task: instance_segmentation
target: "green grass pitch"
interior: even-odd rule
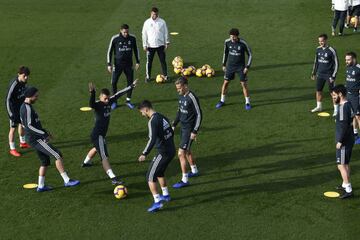
[[[255,0],[251,1],[237,0],[157,1],[131,0],[70,0],[56,1],[24,0],[10,1],[0,0],[0,69],[1,99],[5,99],[7,85],[21,64],[29,65],[32,71],[29,84],[40,88],[40,97],[35,106],[44,126],[56,136],[52,143],[62,151],[66,168],[71,177],[82,180],[79,187],[68,189],[62,188],[62,180],[52,163],[45,182],[57,188],[51,192],[39,194],[22,188],[23,183],[37,182],[38,158],[32,150],[23,151],[23,158],[9,157],[7,140],[8,122],[4,104],[0,111],[1,128],[0,179],[0,239],[275,239],[358,239],[359,197],[345,201],[323,198],[323,192],[331,190],[341,182],[335,163],[334,120],[330,118],[320,118],[308,112],[314,105],[314,83],[309,79],[318,35],[323,32],[330,34],[332,15],[328,0]],[[112,195],[112,187],[97,158],[95,168],[81,169],[80,164],[91,146],[89,136],[93,123],[93,113],[80,113],[79,108],[88,104],[87,82],[94,81],[97,87],[110,87],[110,77],[106,70],[106,51],[111,36],[117,32],[121,23],[129,23],[131,33],[136,35],[141,47],[141,29],[153,3],[160,8],[160,16],[166,20],[170,31],[180,32],[179,36],[172,36],[167,59],[172,78],[171,60],[178,55],[184,58],[185,64],[199,67],[207,63],[214,67],[217,73],[213,79],[191,77],[190,86],[200,99],[204,116],[202,129],[193,148],[202,176],[191,180],[192,186],[181,190],[170,190],[173,200],[158,214],[149,214],[145,211],[152,202],[145,179],[148,163],[138,163],[137,158],[147,142],[147,120],[141,117],[137,110],[130,110],[123,106],[113,112],[107,139],[111,162],[115,172],[124,178],[128,185],[129,195],[127,199],[118,201]],[[244,101],[238,81],[232,81],[227,101],[228,105],[219,111],[215,109],[222,82],[221,65],[223,44],[231,27],[238,27],[242,37],[252,46],[254,61],[248,78],[254,108],[249,112],[244,111]],[[136,104],[144,99],[151,99],[158,111],[173,119],[177,109],[177,94],[173,84],[144,84],[145,54],[141,51],[140,83],[132,98]],[[359,55],[359,36],[347,30],[344,37],[330,38],[329,44],[337,49],[341,65],[337,80],[338,84],[344,82],[344,52],[354,49]],[[360,183],[359,146],[354,147],[352,162],[352,183],[356,193]],[[168,168],[167,175],[170,185],[179,180],[181,171],[176,157]],[[327,111],[333,111],[327,94],[324,103]],[[153,75],[160,71],[159,62],[155,57]],[[123,75],[118,87],[126,86]],[[180,140],[176,131],[176,144]]]

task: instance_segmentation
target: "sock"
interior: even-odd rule
[[[188,174],[187,173],[183,173],[182,176],[182,182],[187,183],[188,181]]]
[[[191,169],[191,172],[195,174],[198,173],[198,170],[196,165],[190,165]]]
[[[221,100],[219,101],[224,102],[225,102],[225,95],[221,95]]]
[[[250,104],[250,97],[245,97],[246,104]]]
[[[168,188],[166,187],[161,187],[162,191],[162,195],[164,196],[168,196],[169,195]]]
[[[68,173],[64,172],[62,173],[61,174],[61,175],[64,181],[64,183],[68,183],[70,179],[67,174]]]
[[[322,102],[317,102],[317,108],[322,108]]]
[[[131,98],[126,98],[126,101],[129,102],[131,101]]]
[[[84,161],[85,165],[86,164],[91,162],[91,158],[87,155]]]
[[[25,136],[20,136],[19,139],[20,139],[20,143],[26,143],[25,138]]]
[[[153,196],[155,204],[156,203],[160,202],[160,194],[156,194],[154,195]]]
[[[358,135],[358,129],[353,129],[354,135]]]
[[[15,142],[9,142],[10,150],[15,150]]]
[[[39,188],[43,188],[45,185],[45,176],[39,176],[38,179],[38,186]]]
[[[109,177],[110,178],[115,178],[116,177],[112,170],[113,169],[110,169],[106,171],[106,173]]]
[[[349,184],[345,184],[345,191],[348,193],[352,192],[352,188],[351,183],[347,183]]]

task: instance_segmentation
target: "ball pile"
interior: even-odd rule
[[[184,59],[179,56],[178,56],[173,59],[172,64],[174,68],[174,73],[176,74],[180,74],[183,76],[188,77],[192,75],[196,75],[198,77],[205,77],[203,76],[209,77],[209,78],[214,76],[215,75],[215,71],[214,70],[210,65],[206,64],[200,68],[197,69],[193,66],[184,67]]]

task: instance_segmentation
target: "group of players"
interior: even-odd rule
[[[155,201],[147,211],[154,212],[162,208],[164,202],[170,201],[169,191],[164,177],[164,173],[170,161],[174,158],[176,151],[174,141],[174,129],[180,122],[180,144],[178,152],[182,175],[181,180],[173,185],[173,188],[182,188],[190,185],[189,178],[198,176],[199,172],[190,146],[196,139],[202,120],[202,113],[199,100],[194,93],[190,91],[186,77],[180,77],[174,83],[179,96],[179,106],[175,119],[172,123],[163,115],[155,111],[150,101],[145,100],[140,103],[138,108],[142,115],[148,118],[149,139],[147,145],[138,158],[140,162],[144,161],[152,148],[156,147],[158,152],[151,162],[146,176],[150,190]],[[117,101],[122,95],[127,94],[126,104],[130,109],[134,109],[135,105],[131,103],[132,92],[138,83],[138,79],[134,81],[134,71],[140,67],[140,60],[135,37],[129,33],[129,27],[126,23],[120,27],[120,33],[112,37],[110,43],[107,55],[108,70],[112,75],[112,95],[106,87],[100,90],[99,99],[96,101],[96,91],[94,83],[89,83],[90,98],[89,105],[94,111],[95,117],[95,125],[91,133],[91,141],[93,146],[88,152],[81,167],[91,167],[94,156],[98,153],[106,173],[114,185],[124,184],[122,180],[114,173],[109,162],[109,156],[106,144],[106,137],[110,121],[111,111],[117,108]],[[40,162],[37,192],[43,192],[52,190],[51,186],[45,184],[45,177],[47,168],[50,164],[50,158],[54,157],[56,167],[63,179],[65,187],[71,187],[80,184],[79,180],[71,179],[65,170],[61,152],[50,143],[52,136],[48,130],[44,129],[36,112],[33,107],[39,96],[39,90],[34,87],[26,87],[31,70],[25,66],[21,66],[16,77],[11,81],[6,98],[6,106],[10,122],[9,140],[10,154],[18,158],[22,154],[16,150],[14,136],[17,127],[20,140],[20,148],[33,148],[37,152]],[[223,69],[225,74],[221,92],[221,99],[215,108],[222,108],[225,103],[225,97],[230,81],[235,78],[235,74],[239,75],[245,98],[245,110],[251,110],[249,94],[247,86],[247,76],[252,60],[251,50],[247,43],[239,37],[239,30],[234,28],[229,31],[230,38],[226,40],[224,46]],[[149,82],[151,65],[148,60],[152,60],[157,51],[161,61],[163,69],[166,73],[165,53],[169,41],[166,36],[162,42],[167,46],[156,46],[150,44],[160,40],[151,40],[151,36],[156,38],[151,31],[159,32],[159,29],[151,29],[152,26],[164,26],[165,22],[158,17],[158,8],[152,8],[150,18],[145,22],[143,30],[143,44],[148,58],[145,82]],[[117,82],[123,71],[127,78],[127,87],[119,91],[117,89]],[[162,194],[158,192],[157,181],[160,185]],[[133,66],[133,54],[137,63]],[[191,169],[188,173],[187,166],[188,162]],[[249,58],[245,64],[245,54]],[[144,39],[147,30],[149,35]],[[167,28],[163,32],[167,34]]]
[[[322,100],[323,96],[322,91],[326,82],[328,83],[330,93],[332,97],[334,109],[333,116],[336,120],[336,161],[343,180],[342,184],[335,189],[343,191],[339,198],[344,199],[353,196],[352,187],[350,181],[350,167],[349,165],[352,153],[354,143],[360,144],[360,139],[358,134],[360,123],[360,106],[359,102],[360,82],[360,64],[357,63],[357,55],[353,52],[349,52],[345,54],[346,71],[345,76],[345,85],[341,84],[335,86],[335,80],[337,75],[339,63],[335,48],[328,45],[328,38],[326,34],[322,34],[318,36],[319,47],[316,50],[314,63],[311,76],[311,80],[316,80],[316,98],[317,106],[310,111],[314,113],[323,111]]]
[[[154,146],[157,148],[158,152],[151,162],[147,174],[147,178],[150,190],[154,198],[154,204],[147,210],[151,213],[162,208],[164,201],[171,201],[164,175],[165,170],[175,154],[174,130],[178,123],[181,123],[181,140],[178,152],[182,173],[182,179],[177,183],[173,185],[174,189],[189,186],[188,178],[198,176],[199,173],[191,151],[192,142],[196,139],[202,120],[202,113],[198,98],[189,90],[187,78],[181,77],[175,83],[176,89],[179,94],[179,107],[173,124],[164,116],[154,110],[150,101],[144,100],[138,107],[141,114],[149,119],[149,140],[138,160],[143,162]],[[9,136],[14,137],[14,129],[18,126],[21,148],[27,148],[31,147],[35,149],[39,157],[41,165],[39,169],[39,174],[37,192],[43,192],[52,190],[51,186],[45,185],[45,177],[47,168],[50,164],[50,157],[55,158],[55,165],[63,179],[65,187],[71,187],[80,184],[79,180],[70,179],[64,168],[62,155],[60,151],[49,142],[52,137],[49,131],[43,128],[38,115],[32,106],[37,100],[40,92],[34,87],[25,87],[30,74],[29,67],[21,66],[18,72],[18,76],[11,82],[6,101],[10,122],[10,132]],[[103,166],[113,185],[124,184],[113,172],[109,163],[106,142],[106,137],[110,120],[112,103],[116,102],[121,96],[135,88],[137,84],[137,79],[127,87],[111,95],[108,89],[101,89],[98,102],[95,98],[95,87],[93,83],[89,83],[90,98],[89,105],[95,112],[95,125],[91,133],[91,141],[93,145],[82,164],[83,168],[92,166],[92,159],[98,152]],[[162,190],[162,196],[158,192],[156,183],[158,180]],[[187,162],[190,163],[191,171],[187,173]],[[13,156],[21,156],[19,152]],[[11,142],[10,147],[16,144]],[[13,153],[14,149],[9,152]]]

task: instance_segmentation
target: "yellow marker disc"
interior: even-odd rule
[[[80,110],[83,111],[90,111],[93,109],[90,107],[81,107]]]
[[[337,192],[334,192],[330,191],[328,192],[324,192],[324,196],[332,198],[336,198],[340,196],[341,195]]]
[[[171,32],[170,35],[179,35],[179,33],[177,32]]]
[[[318,113],[318,116],[323,117],[328,117],[331,115],[329,113],[325,112],[322,112]]]
[[[25,184],[24,183],[23,188],[28,189],[32,189],[37,188],[38,184],[32,183],[28,183],[30,184]]]

